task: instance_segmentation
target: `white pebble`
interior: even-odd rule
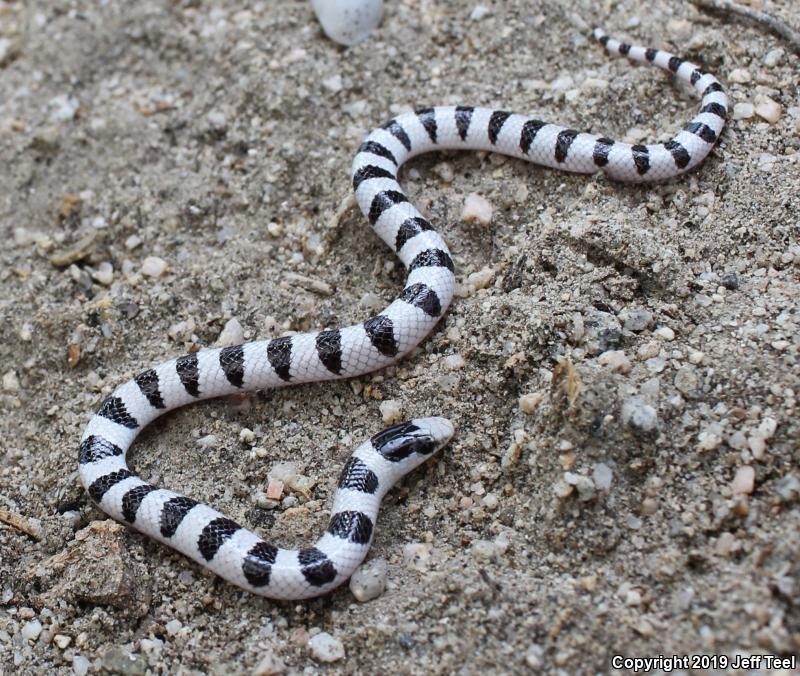
[[[174,619],[166,623],[165,628],[169,636],[175,636],[180,632],[183,627],[182,623],[178,619]]]
[[[403,559],[406,566],[412,569],[423,572],[427,570],[432,554],[432,545],[424,543],[408,543],[403,548]]]
[[[613,473],[610,467],[604,463],[597,463],[594,468],[592,477],[595,485],[599,490],[609,490],[611,486],[613,477]]]
[[[212,448],[216,446],[218,441],[217,436],[210,434],[197,439],[197,445],[203,448]]]
[[[574,487],[578,490],[579,500],[584,501],[590,500],[594,497],[595,491],[595,485],[592,479],[583,475],[570,472],[565,472],[563,476],[564,482]]]
[[[698,450],[703,451],[712,451],[717,449],[722,443],[722,437],[718,428],[718,425],[712,425],[698,433]]]
[[[499,506],[499,500],[498,496],[494,493],[488,493],[482,498],[481,502],[488,510],[493,511]]]
[[[72,667],[73,671],[76,676],[86,676],[90,667],[90,663],[88,659],[82,656],[78,655],[74,655],[72,659]]]
[[[735,120],[752,118],[755,113],[755,108],[753,104],[748,102],[739,102],[734,105],[732,118]]]
[[[495,271],[489,267],[485,267],[479,271],[469,275],[466,280],[466,285],[472,289],[477,290],[485,288],[491,284],[495,277]]]
[[[41,633],[43,628],[41,623],[35,619],[25,623],[22,627],[21,631],[22,637],[29,641],[35,641]]]
[[[3,375],[2,382],[2,386],[4,391],[13,392],[19,391],[21,387],[16,373],[12,369]]]
[[[458,354],[449,355],[443,359],[443,366],[449,370],[458,370],[464,368],[466,364],[466,362],[462,355]]]
[[[610,350],[603,353],[597,358],[600,365],[609,368],[611,371],[626,374],[630,372],[632,367],[631,363],[623,351],[619,350]]]
[[[75,116],[80,106],[79,100],[66,94],[55,97],[48,102],[51,109],[50,118],[54,121],[62,122],[72,120]]]
[[[776,123],[780,119],[782,112],[782,106],[771,98],[765,95],[758,95],[755,100],[755,113],[760,117],[772,124]]]
[[[480,4],[474,7],[470,15],[470,21],[479,21],[491,13],[489,8],[484,5]]]
[[[622,422],[642,432],[647,433],[657,430],[659,426],[658,416],[656,411],[653,407],[637,397],[631,397],[623,402],[622,409]]]
[[[141,245],[142,241],[140,237],[134,234],[125,239],[125,245],[126,249],[131,250],[136,248]]]
[[[777,428],[777,420],[768,417],[763,419],[758,428],[758,430],[765,439],[770,439],[774,435]]]
[[[729,73],[727,80],[730,82],[742,84],[750,82],[752,78],[750,73],[745,69],[741,68],[737,68]]]
[[[311,0],[311,4],[326,35],[339,44],[350,46],[365,40],[381,21],[383,10],[383,0]]]
[[[402,418],[402,403],[396,400],[391,399],[389,400],[384,400],[379,406],[382,418],[384,424],[391,425],[399,422]]]
[[[322,632],[310,638],[308,642],[309,649],[313,658],[320,662],[331,663],[345,658],[345,651],[344,646],[341,641],[335,638],[326,632]]]
[[[351,578],[349,584],[350,590],[357,601],[363,603],[376,598],[380,596],[385,590],[388,571],[388,564],[385,559],[379,558],[370,561],[359,566]]]
[[[499,553],[497,547],[494,542],[486,540],[475,540],[471,543],[470,552],[474,558],[479,561],[486,561],[496,557]]]
[[[9,39],[5,38],[0,38],[0,65],[4,63],[8,58],[11,53],[12,47],[12,43]]]
[[[536,393],[531,393],[520,396],[519,401],[519,405],[520,411],[526,414],[530,414],[535,411],[543,400],[544,396],[541,392],[534,392]]]
[[[732,483],[732,489],[733,493],[739,495],[752,493],[754,489],[755,471],[753,467],[748,465],[740,466]]]
[[[367,292],[360,298],[359,304],[366,309],[379,311],[386,305],[382,298],[373,292]]]
[[[276,656],[271,652],[267,652],[257,665],[253,672],[253,676],[276,676],[285,672],[286,668],[285,664]]]
[[[53,641],[59,649],[63,650],[67,648],[70,644],[72,640],[72,637],[62,634],[55,634]]]
[[[705,356],[705,354],[701,351],[694,350],[690,350],[688,354],[688,358],[690,363],[694,365],[698,365],[701,364]]]
[[[785,53],[782,48],[777,48],[768,52],[765,56],[763,60],[764,65],[768,67],[774,67],[780,63]]]
[[[113,278],[113,267],[110,262],[103,262],[98,265],[97,270],[92,273],[92,276],[96,281],[105,286],[111,285]]]
[[[291,485],[297,477],[299,472],[297,464],[293,462],[281,462],[272,466],[268,474],[269,479],[274,480],[281,481],[287,485]]]
[[[215,344],[217,347],[226,347],[241,344],[244,340],[244,333],[243,328],[237,318],[232,318],[226,322],[226,323]]]
[[[323,78],[322,83],[323,87],[332,93],[336,93],[340,92],[343,88],[343,83],[342,78],[340,74],[336,74],[332,76],[324,79]]]
[[[675,333],[670,327],[662,326],[657,329],[653,334],[661,338],[666,341],[673,341],[675,337]]]
[[[145,276],[154,277],[160,277],[167,270],[167,262],[160,258],[153,256],[147,256],[142,263],[141,271]]]
[[[763,436],[757,431],[747,439],[747,446],[755,459],[760,461],[764,458],[766,447],[766,442]]]
[[[222,130],[226,128],[227,124],[226,118],[224,114],[218,111],[211,110],[206,116],[208,121],[214,129]]]
[[[464,221],[471,222],[477,222],[483,225],[487,225],[491,222],[493,211],[492,205],[482,196],[474,192],[468,194],[465,199],[461,216]]]

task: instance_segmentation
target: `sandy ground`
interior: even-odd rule
[[[0,673],[274,673],[455,673],[590,672],[610,670],[612,656],[794,654],[800,650],[798,421],[798,271],[800,264],[800,60],[757,29],[708,17],[682,3],[488,2],[489,14],[471,19],[474,1],[391,0],[382,26],[369,41],[346,51],[324,38],[306,2],[5,2],[0,5],[0,320]],[[83,427],[105,393],[148,365],[216,341],[233,317],[249,339],[358,321],[401,289],[403,273],[354,207],[333,218],[350,193],[348,167],[363,134],[395,113],[417,106],[450,103],[492,105],[624,139],[666,141],[695,113],[697,99],[662,73],[608,58],[586,38],[593,22],[631,40],[673,49],[721,77],[735,103],[782,108],[771,123],[741,105],[708,162],[689,176],[655,188],[617,185],[602,177],[572,176],[478,153],[423,156],[405,169],[403,184],[451,244],[463,293],[434,333],[405,362],[371,377],[198,404],[155,423],[137,442],[130,460],[144,477],[206,501],[286,546],[308,542],[324,528],[338,471],[354,444],[383,427],[380,404],[391,399],[409,416],[440,413],[454,420],[458,438],[387,498],[370,559],[387,561],[386,590],[376,599],[359,604],[346,585],[325,599],[279,604],[237,590],[163,546],[115,524],[90,504],[77,479],[77,446]],[[302,480],[276,506],[263,496],[271,467],[291,460]],[[495,209],[489,226],[462,221],[462,204],[471,191],[486,197]],[[321,631],[341,643],[347,656],[326,666],[308,644]],[[792,21],[789,1],[766,7]],[[311,292],[292,273],[324,284]]]

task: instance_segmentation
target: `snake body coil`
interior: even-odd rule
[[[703,98],[700,113],[670,142],[651,145],[632,145],[498,110],[468,107],[425,108],[398,116],[371,133],[359,149],[351,171],[358,204],[373,228],[408,268],[408,279],[400,297],[379,314],[363,322],[339,329],[283,337],[186,355],[146,370],[113,391],[87,425],[79,448],[80,477],[94,502],[109,515],[172,547],[240,587],[271,598],[298,599],[321,595],[347,579],[366,556],[374,531],[380,500],[396,481],[443,446],[453,434],[452,425],[442,417],[413,420],[383,431],[357,448],[343,470],[327,531],[315,545],[298,551],[277,548],[206,505],[146,483],[127,468],[126,453],[139,432],[159,415],[197,400],[286,385],[358,376],[392,364],[409,352],[432,330],[452,301],[455,283],[453,262],[444,241],[407,198],[396,179],[400,165],[418,154],[443,149],[465,149],[497,152],[556,169],[589,174],[601,171],[613,179],[628,182],[664,181],[696,167],[708,155],[721,132],[727,116],[727,98],[716,78],[670,53],[619,43],[597,30],[595,35],[608,51],[667,70],[696,89]]]

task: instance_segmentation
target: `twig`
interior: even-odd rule
[[[770,32],[782,38],[787,42],[790,49],[796,53],[800,54],[800,33],[796,32],[780,19],[770,14],[758,11],[727,0],[689,0],[693,4],[703,10],[724,15],[737,15],[765,28]]]
[[[17,513],[1,508],[0,509],[0,521],[8,524],[14,528],[28,535],[32,538],[37,541],[41,540],[42,536],[42,531],[41,526],[32,522],[25,517]]]

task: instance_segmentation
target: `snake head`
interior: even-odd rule
[[[383,430],[372,437],[371,442],[374,449],[389,462],[399,462],[407,459],[414,455],[420,456],[417,460],[422,461],[447,443],[453,435],[454,429],[450,421],[444,418],[435,417],[431,418],[416,419],[398,424]]]

